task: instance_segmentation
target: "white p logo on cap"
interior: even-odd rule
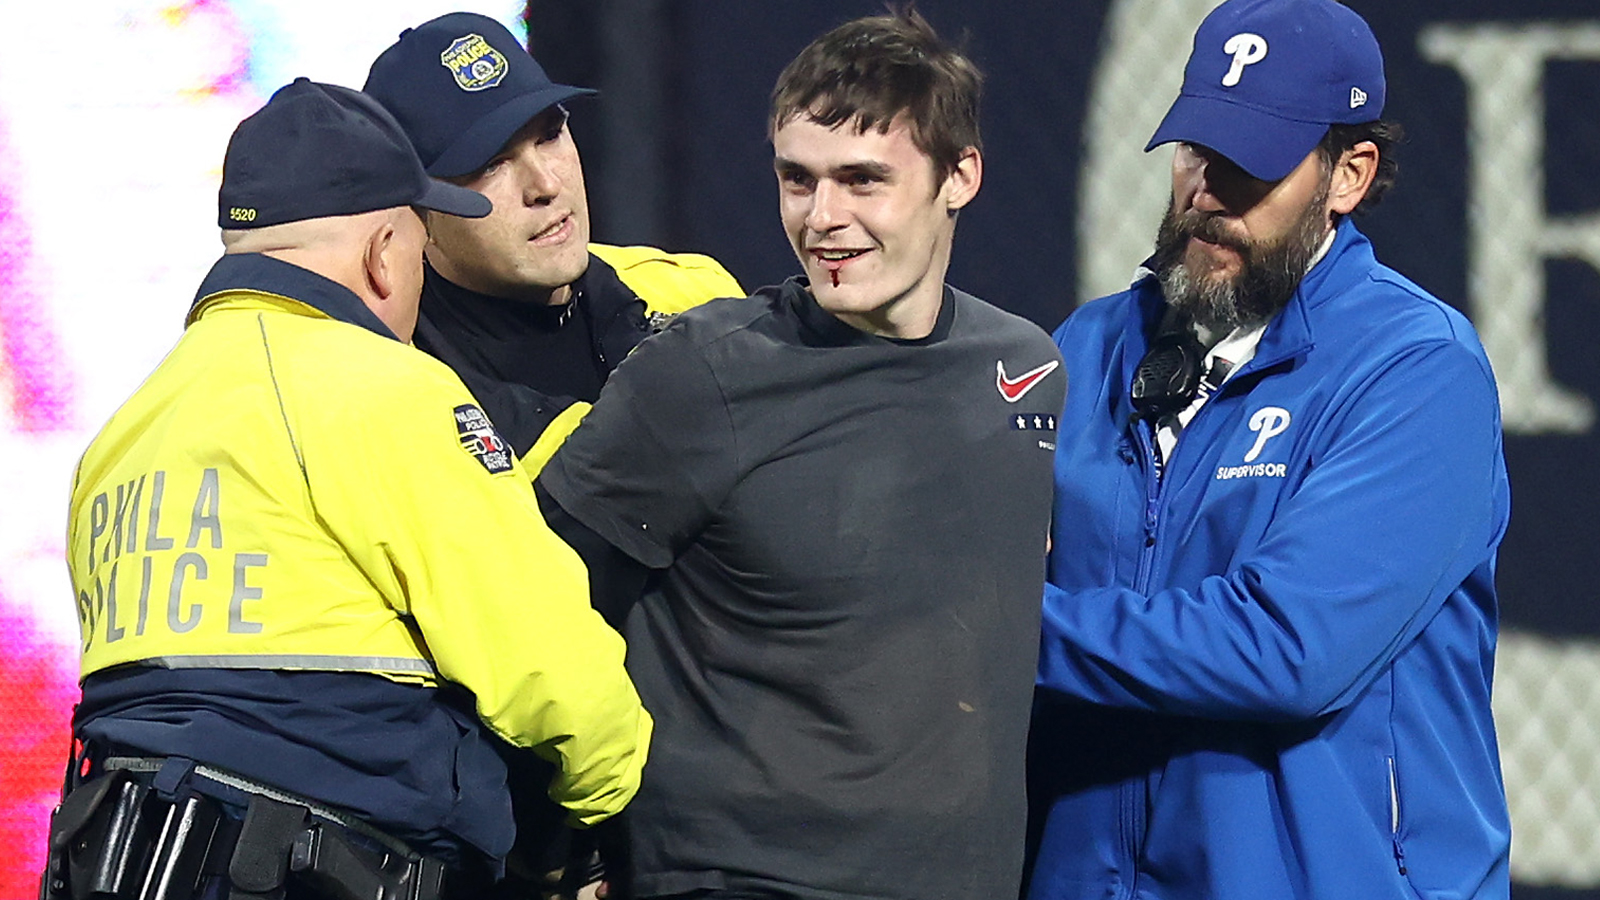
[[[1262,61],[1267,55],[1268,45],[1264,37],[1251,33],[1240,33],[1232,36],[1224,44],[1223,51],[1233,56],[1232,65],[1220,83],[1225,87],[1232,87],[1239,84],[1245,67]]]

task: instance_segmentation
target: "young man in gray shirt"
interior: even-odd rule
[[[593,410],[537,482],[547,517],[584,553],[601,594],[601,602],[629,639],[629,670],[659,725],[644,783],[625,824],[636,896],[990,900],[1017,894],[1025,814],[1023,757],[1037,646],[1055,422],[1066,388],[1053,342],[1038,328],[944,284],[956,219],[982,183],[977,70],[913,13],[850,21],[812,43],[779,77],[770,121],[782,220],[805,274],[746,299],[714,301],[685,313],[618,367]]]

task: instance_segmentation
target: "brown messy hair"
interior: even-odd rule
[[[892,9],[889,14],[856,19],[835,28],[809,44],[780,74],[773,92],[768,129],[769,140],[780,126],[802,115],[829,129],[852,120],[858,134],[875,127],[886,134],[897,116],[905,113],[914,145],[933,160],[940,181],[954,171],[967,147],[982,150],[978,123],[982,73],[962,52],[941,40],[929,23],[913,8]]]

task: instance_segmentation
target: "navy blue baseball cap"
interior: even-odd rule
[[[403,31],[398,40],[374,61],[363,89],[393,113],[412,140],[428,172],[437,177],[462,176],[483,168],[508,142],[515,132],[543,110],[572,98],[597,93],[593,90],[553,83],[540,66],[503,25],[488,16],[458,11]]]
[[[474,219],[488,215],[492,204],[482,194],[429,177],[399,124],[372,98],[350,89],[299,78],[274,93],[265,106],[238,124],[227,146],[219,195],[219,226],[225,229],[249,229],[320,217],[349,215],[408,205]]]
[[[1380,118],[1385,101],[1386,85],[1380,48],[1369,26],[1358,14],[1333,0],[1226,0],[1206,17],[1197,30],[1180,94],[1146,147],[1147,151],[1165,143],[1184,142],[1205,146],[1227,157],[1257,179],[1276,182],[1289,174],[1319,143],[1331,125],[1371,122]]]

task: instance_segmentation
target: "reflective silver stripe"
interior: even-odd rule
[[[202,763],[194,763],[192,771],[194,775],[248,794],[264,796],[279,802],[303,807],[313,815],[364,835],[409,860],[417,859],[418,855],[404,842],[347,813],[321,804],[308,798]],[[132,772],[158,773],[167,762],[167,758],[127,757],[112,756],[105,759],[102,765],[106,771],[125,770]]]
[[[437,671],[431,663],[423,659],[393,657],[287,654],[279,655],[257,654],[253,655],[197,655],[153,657],[138,661],[142,664],[172,669],[244,669],[337,671],[342,672],[408,672],[437,677]]]

